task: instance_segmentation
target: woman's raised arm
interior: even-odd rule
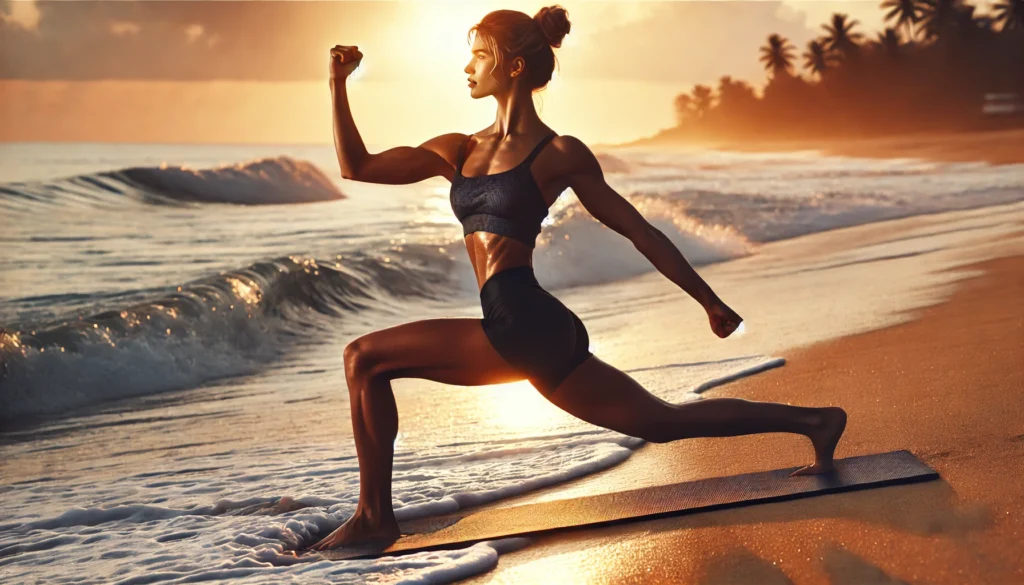
[[[458,133],[445,134],[431,139],[416,147],[404,146],[392,148],[376,154],[368,152],[355,124],[350,108],[346,84],[348,76],[357,68],[362,57],[356,46],[338,46],[331,50],[330,76],[333,110],[333,129],[334,141],[342,177],[355,181],[386,184],[407,184],[421,181],[434,176],[444,176],[450,180],[454,174],[455,157],[466,136]]]

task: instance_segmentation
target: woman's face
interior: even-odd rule
[[[474,38],[474,42],[471,48],[471,58],[464,70],[468,75],[468,82],[471,97],[477,99],[493,95],[507,85],[503,72],[495,68],[496,59],[481,38],[478,33]]]

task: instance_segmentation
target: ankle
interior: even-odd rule
[[[359,505],[352,516],[357,518],[365,525],[369,527],[376,528],[396,522],[394,517],[393,510],[389,508],[386,510],[379,506],[369,506]]]

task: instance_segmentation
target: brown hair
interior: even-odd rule
[[[526,61],[523,81],[533,92],[543,89],[551,78],[556,62],[552,47],[559,48],[571,25],[565,8],[556,5],[541,8],[533,18],[522,12],[510,10],[497,10],[488,14],[477,24],[470,28],[467,39],[476,31],[496,59],[495,69],[518,56]]]

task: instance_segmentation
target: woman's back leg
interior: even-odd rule
[[[575,369],[547,398],[558,407],[573,415],[590,423],[653,442],[669,442],[687,438],[732,436],[772,432],[800,433],[811,439],[815,449],[815,463],[800,470],[798,474],[824,473],[832,470],[834,449],[845,428],[846,414],[840,407],[812,408],[731,398],[706,399],[675,405],[656,397],[625,373],[593,356]]]

